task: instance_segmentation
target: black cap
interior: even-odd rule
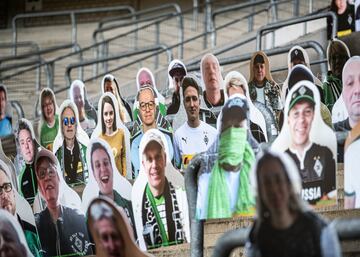
[[[309,71],[308,67],[307,69],[304,65],[299,64],[299,65],[294,66],[292,70],[290,72],[288,80],[288,86],[289,90],[298,82],[304,80],[314,83],[314,79],[313,74]]]
[[[289,107],[289,111],[293,108],[295,104],[302,100],[308,101],[309,102],[313,105],[315,105],[314,95],[312,90],[306,86],[304,85],[302,85],[292,94]]]
[[[177,71],[182,73],[183,77],[184,76],[186,75],[186,71],[184,66],[180,63],[179,62],[175,62],[169,71],[169,75],[172,77],[173,77],[175,72]]]
[[[264,57],[260,54],[257,54],[254,59],[254,64],[253,62],[254,65],[258,63],[265,63]]]
[[[225,104],[222,109],[222,121],[223,123],[225,119],[237,117],[241,120],[247,119],[248,115],[248,110],[249,110],[246,98],[244,97],[236,96],[227,100]]]
[[[292,50],[291,54],[290,55],[291,62],[292,62],[296,59],[298,59],[304,62],[305,62],[305,59],[303,54],[302,51],[296,48],[297,49]]]

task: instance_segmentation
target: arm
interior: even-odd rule
[[[126,163],[126,152],[125,139],[123,131],[122,133],[121,140],[122,144],[121,157],[121,164],[122,170],[121,172],[124,177],[126,177],[127,170]]]
[[[322,230],[321,235],[320,241],[321,255],[323,257],[340,257],[342,256],[341,249],[338,237],[334,228],[330,225],[328,225]]]

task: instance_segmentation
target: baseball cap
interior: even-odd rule
[[[314,79],[313,75],[309,69],[305,66],[301,64],[294,66],[292,70],[290,72],[288,82],[288,88],[290,89],[298,82],[304,80],[314,83]]]
[[[144,134],[144,140],[148,141],[147,142],[145,147],[144,148],[143,152],[145,152],[146,149],[150,142],[154,142],[158,143],[161,147],[161,148],[165,149],[163,141],[160,135],[154,131],[149,130],[149,131]]]
[[[290,54],[290,59],[292,63],[295,59],[298,59],[304,62],[305,62],[305,59],[303,54],[301,50],[297,49],[294,49]]]
[[[243,120],[248,118],[248,110],[249,110],[246,97],[239,95],[234,95],[233,97],[229,98],[225,104],[222,109],[222,122],[226,119],[236,117],[240,119],[238,120]]]
[[[309,102],[313,105],[315,105],[314,95],[312,90],[306,86],[305,85],[301,85],[296,91],[294,91],[291,97],[289,108],[289,111],[293,108],[295,104],[302,100],[305,100]]]
[[[182,63],[176,62],[175,62],[169,71],[169,75],[172,77],[173,77],[175,72],[177,71],[181,72],[184,77],[186,74],[185,68],[184,65],[180,64]]]
[[[41,149],[37,154],[35,158],[35,169],[36,169],[38,162],[39,159],[43,157],[45,157],[49,158],[52,163],[56,165],[57,163],[57,159],[54,154],[50,151],[44,148],[41,148]]]

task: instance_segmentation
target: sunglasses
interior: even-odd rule
[[[11,191],[12,189],[12,185],[9,181],[8,183],[4,183],[1,187],[0,185],[0,195],[1,195],[3,194],[3,190],[4,191],[7,193]]]
[[[42,168],[37,171],[37,175],[40,180],[42,180],[46,177],[47,173],[50,179],[51,178],[55,176],[56,172],[55,168],[51,166],[47,168]]]
[[[66,126],[70,125],[68,124],[74,125],[75,123],[75,117],[66,117],[64,118],[63,119],[63,124]]]

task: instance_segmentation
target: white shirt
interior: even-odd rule
[[[356,140],[356,141],[351,143],[347,149],[344,155],[344,189],[345,193],[350,194],[356,193],[355,194],[355,208],[360,208],[360,175],[359,171],[360,161],[359,157],[360,147],[360,139]]]
[[[217,130],[211,126],[200,120],[200,125],[195,128],[190,127],[186,121],[181,127],[180,127],[175,131],[174,138],[174,147],[175,161],[177,166],[182,166],[182,168],[185,168],[193,156],[194,155],[206,151],[210,145],[214,142],[217,136]],[[184,163],[185,167],[183,167]]]
[[[264,91],[264,87],[261,88],[255,87],[257,93],[257,97],[256,100],[261,103],[265,104],[265,98]]]

